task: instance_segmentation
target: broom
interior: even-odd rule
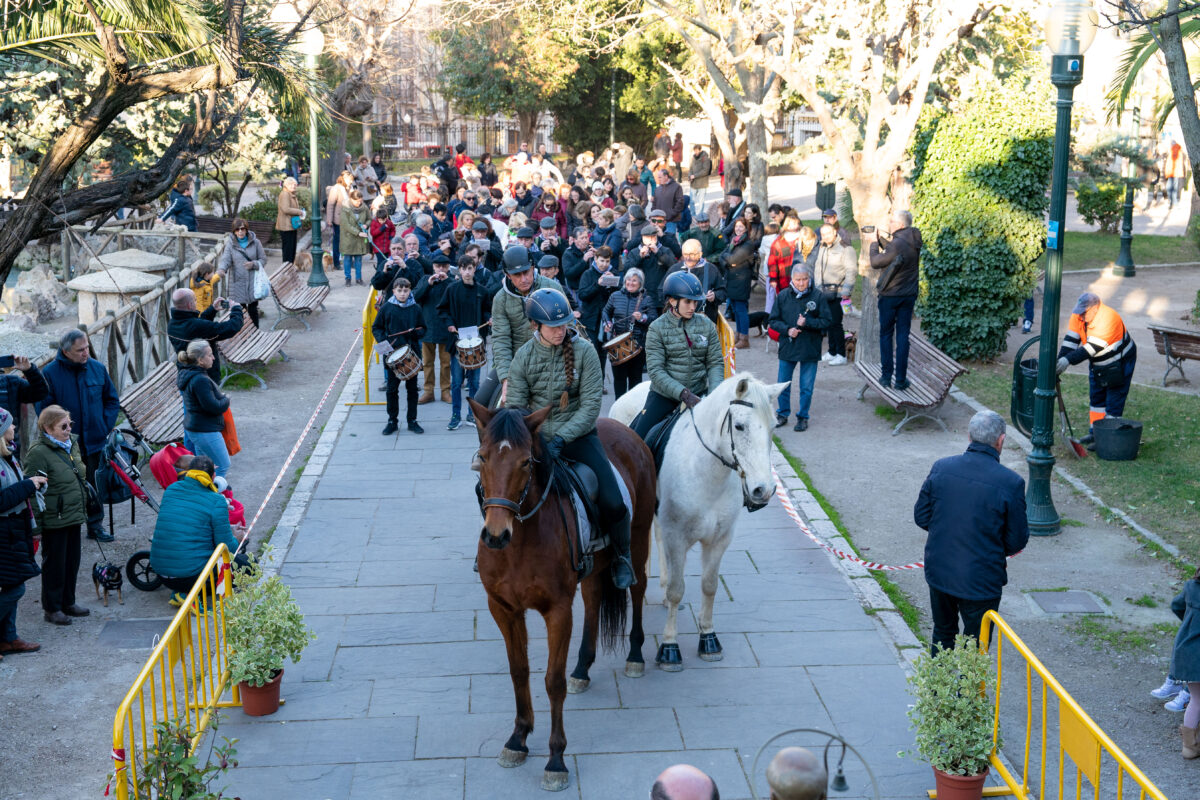
[[[1060,421],[1063,427],[1062,433],[1075,457],[1080,459],[1087,458],[1088,452],[1085,447],[1079,440],[1074,437],[1074,433],[1069,421],[1061,391],[1061,382],[1056,378],[1056,395],[1059,409]]]

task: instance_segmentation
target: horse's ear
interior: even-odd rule
[[[784,382],[766,386],[769,399],[772,403],[776,401],[779,396],[790,387],[790,382]]]
[[[468,398],[468,404],[477,422],[476,429],[481,442],[492,417],[493,413],[485,406],[477,402],[473,398]]]
[[[525,423],[531,434],[535,435],[540,427],[545,421],[553,409],[553,406],[547,406],[524,417]]]
[[[735,395],[737,399],[741,399],[745,397],[749,390],[750,384],[750,377],[748,376],[741,377],[736,386]]]

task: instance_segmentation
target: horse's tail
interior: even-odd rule
[[[625,636],[628,605],[628,591],[616,588],[609,575],[599,575],[601,587],[600,610],[600,645],[605,652],[615,652]]]

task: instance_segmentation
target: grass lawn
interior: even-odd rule
[[[1120,250],[1120,238],[1118,234],[1091,232],[1067,231],[1064,246],[1064,271],[1092,268],[1102,268],[1110,266],[1115,260]],[[1200,249],[1193,240],[1183,237],[1142,234],[1134,234],[1132,245],[1132,254],[1135,265],[1196,262],[1200,260]]]
[[[1194,565],[1200,562],[1200,454],[1200,398],[1134,384],[1124,413],[1130,418],[1143,422],[1144,428],[1138,459],[1130,462],[1102,461],[1093,455],[1077,461],[1057,439],[1053,450],[1059,465],[1089,485],[1108,505],[1123,510],[1139,523],[1178,547],[1185,561]],[[970,364],[970,372],[956,381],[961,389],[1008,419],[1010,406],[1011,365]],[[1064,399],[1077,437],[1087,432],[1088,385],[1086,376],[1069,373],[1062,376]]]

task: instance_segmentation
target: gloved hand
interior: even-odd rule
[[[556,435],[549,440],[546,444],[547,455],[554,459],[558,459],[565,444],[565,442],[562,437]]]
[[[699,403],[701,398],[689,390],[688,389],[684,389],[680,397],[681,401],[685,403],[690,408],[694,408]]]
[[[1060,375],[1070,367],[1070,363],[1066,357],[1060,357],[1057,362],[1056,367],[1056,375]]]

